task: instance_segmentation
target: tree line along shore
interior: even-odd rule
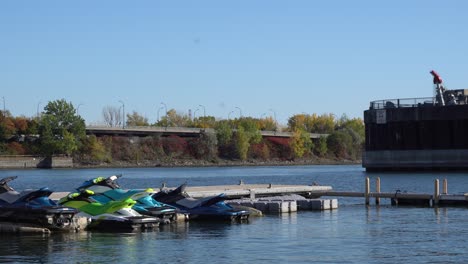
[[[74,166],[79,167],[185,166],[290,165],[317,164],[352,164],[360,162],[364,139],[364,124],[362,119],[343,116],[338,118],[331,114],[298,114],[290,117],[286,126],[282,127],[271,117],[260,118],[242,117],[231,119],[217,119],[211,116],[201,116],[193,118],[189,115],[181,114],[171,109],[154,124],[149,124],[147,119],[135,112],[127,113],[125,122],[120,110],[107,107],[103,109],[103,118],[108,126],[143,126],[213,128],[208,132],[202,132],[199,137],[182,137],[174,135],[165,136],[159,135],[144,137],[105,136],[86,135],[85,122],[71,102],[62,99],[49,102],[41,113],[34,117],[12,116],[9,111],[0,111],[0,155],[34,155],[49,158],[56,156],[72,157]],[[260,135],[262,131],[284,131],[291,132],[291,137],[285,138]],[[316,133],[325,135],[316,139],[311,138],[310,133]]]

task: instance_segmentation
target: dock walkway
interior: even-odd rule
[[[295,212],[299,210],[330,210],[338,208],[338,203],[337,199],[319,199],[323,194],[332,190],[331,186],[286,185],[260,184],[245,184],[241,183],[237,185],[196,186],[186,187],[185,191],[190,197],[197,198],[201,198],[219,195],[222,193],[228,198],[227,203],[237,206],[245,206],[254,208],[266,213],[286,213]],[[53,200],[58,200],[70,193],[66,192],[55,192],[49,197]],[[163,186],[162,188],[152,188],[155,190],[170,190],[175,188]]]
[[[409,193],[397,191],[393,192],[380,192],[380,179],[378,176],[375,180],[375,191],[371,193],[370,183],[370,179],[368,176],[365,180],[364,192],[333,191],[333,190],[323,192],[321,196],[336,197],[361,197],[365,198],[365,204],[370,205],[370,199],[374,198],[376,204],[380,204],[380,199],[391,199],[391,205],[430,206],[434,207],[441,206],[468,206],[468,194],[448,194],[448,183],[446,178],[442,182],[442,192],[441,192],[438,178],[434,182],[434,191],[432,194],[428,193]]]
[[[447,179],[443,180],[442,193],[439,187],[439,180],[434,180],[434,193],[403,193],[399,191],[391,192],[380,192],[380,178],[376,177],[375,191],[371,193],[370,183],[370,179],[366,177],[365,181],[364,192],[350,191],[334,191],[331,186],[301,185],[248,184],[242,182],[237,185],[192,186],[188,186],[185,190],[190,197],[197,198],[201,198],[218,195],[224,193],[229,201],[240,205],[254,207],[261,210],[269,207],[269,211],[290,212],[298,210],[329,210],[338,208],[338,201],[333,197],[361,197],[365,199],[365,204],[369,205],[371,199],[375,199],[375,203],[378,205],[381,199],[390,199],[392,205],[433,206],[468,206],[468,194],[448,194]],[[51,199],[57,200],[67,195],[67,192],[56,192],[51,195]],[[155,190],[169,190],[174,188],[163,186],[160,188],[152,188]],[[300,199],[290,197],[303,197]],[[292,201],[297,204],[291,204]],[[274,209],[278,207],[283,209]]]

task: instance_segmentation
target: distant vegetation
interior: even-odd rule
[[[232,160],[256,160],[260,161],[308,159],[316,157],[343,160],[360,160],[364,139],[364,125],[362,119],[343,116],[337,119],[333,114],[297,114],[288,119],[287,127],[281,129],[272,117],[258,118],[246,117],[219,120],[211,116],[202,116],[194,118],[171,109],[154,124],[149,124],[147,119],[134,111],[127,114],[125,126],[191,127],[196,128],[213,128],[215,132],[204,132],[197,138],[182,138],[177,136],[161,137],[160,135],[141,138],[86,136],[85,131],[85,122],[77,113],[76,109],[71,103],[63,99],[49,102],[40,115],[33,117],[14,117],[7,111],[0,111],[0,155],[41,155],[47,157],[55,155],[65,155],[73,157],[75,161],[85,164],[94,164],[111,163],[117,161],[131,162],[156,161],[170,161],[182,159],[203,160],[216,163],[219,159]],[[108,106],[104,108],[102,113],[104,122],[111,127],[122,126],[123,120],[120,109]],[[292,133],[292,138],[262,137],[259,132],[263,130],[270,131],[287,131]],[[329,134],[328,136],[312,140],[309,133]]]

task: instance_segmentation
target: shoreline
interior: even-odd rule
[[[291,160],[274,159],[270,160],[258,160],[252,159],[244,161],[239,160],[217,159],[209,161],[207,160],[200,160],[187,158],[183,159],[146,160],[138,161],[124,161],[120,160],[107,163],[105,162],[100,163],[86,162],[81,162],[71,157],[56,156],[50,159],[38,156],[0,156],[0,170],[11,169],[53,169],[66,168],[75,169],[98,168],[151,168],[162,167],[166,168],[181,167],[212,167],[267,166],[293,166],[316,165],[358,165],[362,164],[361,160],[344,160],[314,157]]]
[[[188,159],[186,160],[158,161],[145,161],[137,162],[115,161],[110,163],[92,164],[74,163],[73,168],[79,169],[90,168],[145,168],[160,167],[164,168],[183,167],[228,167],[253,166],[251,167],[260,166],[293,166],[316,165],[360,165],[362,164],[361,160],[344,160],[322,159],[315,159],[311,160],[307,159],[295,160],[271,160],[267,161],[249,160],[245,161],[233,160],[218,160],[213,162],[202,160],[196,160]]]

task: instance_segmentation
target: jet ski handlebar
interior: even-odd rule
[[[8,191],[14,191],[14,189],[9,186],[8,187],[8,182],[9,182],[17,178],[19,176],[9,176],[11,177],[7,177],[0,180],[0,188],[3,188],[7,190]]]

